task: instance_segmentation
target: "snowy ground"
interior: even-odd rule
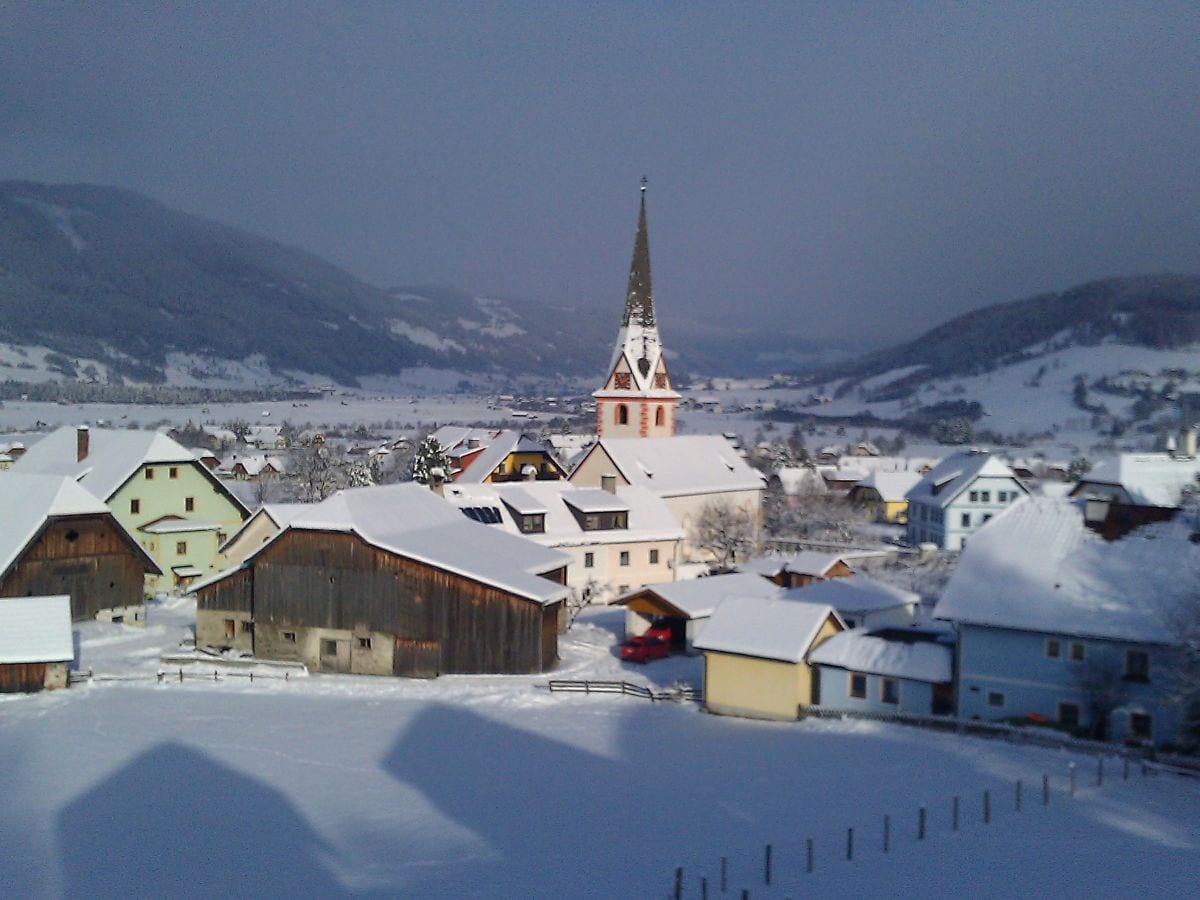
[[[148,629],[92,624],[80,627],[81,668],[146,677],[0,701],[0,880],[6,896],[162,896],[667,897],[676,865],[685,867],[684,896],[697,898],[703,876],[715,898],[721,855],[729,858],[729,890],[749,889],[753,897],[921,895],[940,896],[1191,896],[1200,876],[1200,785],[1164,775],[1120,781],[1120,765],[1110,760],[1107,785],[1094,788],[1095,761],[1070,754],[868,723],[764,723],[703,715],[694,705],[638,701],[629,697],[550,695],[543,677],[444,677],[433,682],[318,675],[288,680],[156,681],[157,656],[188,636],[192,611],[186,600],[153,607]],[[694,658],[627,667],[613,655],[621,614],[599,609],[564,641],[562,675],[636,679],[663,686],[701,674]],[[774,885],[762,886],[762,852],[774,844]],[[1066,774],[1071,761],[1079,764],[1079,795],[1066,797]],[[882,815],[892,816],[892,852],[881,853]],[[917,806],[929,810],[928,839],[916,841]],[[951,796],[963,798],[960,831],[950,831]],[[815,872],[804,874],[803,841],[814,838]],[[993,822],[980,822],[983,790],[991,790]],[[845,861],[846,828],[856,828],[855,861]],[[1051,805],[1041,806],[1041,773],[1052,777]],[[1014,811],[1015,780],[1026,783],[1023,812]]]

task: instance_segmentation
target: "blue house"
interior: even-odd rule
[[[888,714],[902,713],[921,716],[946,715],[953,712],[952,672],[952,647],[940,642],[937,632],[898,629],[872,632],[862,629],[851,629],[833,635],[810,652],[809,662],[814,671],[814,702],[825,709]]]
[[[1029,495],[1029,491],[1016,476],[1008,465],[984,450],[974,449],[947,456],[907,493],[908,511],[906,538],[910,544],[932,543],[947,551],[961,551],[970,535],[994,516],[1018,500]]]
[[[1080,503],[1040,498],[1018,504],[980,529],[966,548],[935,609],[934,616],[952,623],[957,634],[957,713],[960,717],[993,720],[1020,719],[1050,722],[1093,737],[1154,743],[1177,742],[1183,737],[1182,705],[1172,696],[1168,663],[1174,639],[1170,623],[1183,604],[1194,603],[1200,591],[1195,567],[1180,564],[1199,552],[1183,519],[1147,525],[1112,543],[1087,529]]]

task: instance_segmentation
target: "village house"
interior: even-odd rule
[[[270,503],[263,505],[232,535],[220,546],[219,550],[222,560],[221,569],[239,566],[246,558],[281,530],[295,517],[312,508],[311,504],[292,504]]]
[[[266,454],[233,454],[221,463],[216,470],[218,475],[242,481],[276,480],[286,472],[287,466],[283,457]]]
[[[813,671],[807,659],[813,649],[845,628],[835,611],[828,606],[790,600],[753,597],[732,597],[719,603],[694,645],[704,653],[704,706],[708,712],[754,718],[793,720],[803,715],[804,709],[815,702]]]
[[[694,651],[695,641],[720,603],[731,597],[777,598],[783,595],[782,589],[765,578],[749,573],[729,573],[678,581],[646,585],[612,601],[612,605],[625,607],[624,631],[626,638],[642,635],[654,624],[665,625],[671,629],[671,642],[673,650],[690,653]]]
[[[75,659],[71,611],[71,598],[64,595],[49,596],[23,596],[0,600],[0,693],[30,692],[67,687],[70,663]]]
[[[569,554],[568,585],[580,602],[603,603],[643,584],[675,580],[684,533],[662,499],[638,486],[617,486],[612,479],[606,489],[582,488],[563,481],[476,485],[459,482],[445,486],[441,495],[470,518]]]
[[[677,437],[601,439],[589,449],[570,475],[571,484],[600,488],[608,476],[615,476],[617,485],[637,485],[663,498],[687,536],[684,552],[691,559],[704,553],[694,543],[695,531],[699,520],[711,506],[723,506],[739,511],[755,536],[761,530],[764,481],[720,435],[686,435]]]
[[[834,634],[808,654],[814,673],[814,703],[827,710],[881,714],[905,714],[919,716],[953,714],[953,647],[938,641],[937,633],[897,630],[877,632],[856,628]]]
[[[1195,432],[1185,432],[1186,455],[1174,453],[1121,454],[1115,458],[1103,460],[1079,480],[1069,496],[1087,500],[1086,515],[1092,528],[1109,539],[1115,539],[1141,525],[1173,518],[1186,501],[1200,492],[1200,459],[1195,454]]]
[[[920,595],[876,580],[864,575],[852,574],[843,577],[819,580],[787,592],[788,599],[828,605],[835,609],[847,628],[864,628],[872,630],[883,628],[905,628],[915,624],[920,608]]]
[[[145,577],[160,575],[160,569],[101,500],[70,478],[50,475],[27,475],[13,470],[0,475],[0,598],[51,595],[69,596],[69,617],[76,621],[96,619],[142,625],[145,621]]]
[[[972,449],[946,457],[923,477],[907,494],[909,506],[906,537],[909,544],[932,543],[947,551],[960,551],[975,530],[1013,503],[1029,495],[1029,491],[1004,462],[984,450]]]
[[[876,521],[892,524],[906,524],[908,517],[908,494],[923,478],[919,472],[890,472],[876,471],[869,474],[851,488],[848,495],[849,500],[856,505],[871,509]]]
[[[169,590],[216,571],[219,567],[218,546],[249,517],[249,511],[221,481],[188,450],[165,435],[147,431],[93,429],[62,427],[32,446],[11,472],[31,474],[53,474],[73,478],[104,502],[125,529],[135,536],[162,573],[148,579],[149,590]]]
[[[739,571],[752,572],[770,580],[782,588],[797,588],[819,580],[845,577],[853,574],[848,556],[810,551],[802,551],[791,555],[757,557],[738,564]]]
[[[551,448],[518,431],[495,431],[444,426],[432,434],[451,459],[450,481],[466,484],[488,484],[515,481],[541,481],[566,479],[566,473]]]
[[[1181,519],[1144,526],[1111,543],[1087,528],[1079,503],[1041,497],[1017,505],[979,530],[962,556],[933,613],[952,624],[956,630],[958,662],[957,709],[959,717],[998,720],[1018,718],[1049,722],[1102,737],[1160,743],[1179,740],[1183,726],[1181,709],[1170,694],[1170,650],[1177,638],[1179,617],[1196,599],[1200,586],[1195,567],[1181,564],[1197,554],[1190,527]]]
[[[237,567],[195,585],[197,646],[240,648],[264,659],[302,662],[315,671],[429,677],[450,673],[536,673],[550,670],[556,664],[559,610],[566,597],[567,555],[471,520],[423,486],[412,483],[343,490],[295,518]]]

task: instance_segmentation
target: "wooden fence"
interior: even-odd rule
[[[703,692],[690,686],[684,686],[663,691],[656,691],[646,686],[622,681],[552,680],[547,684],[551,692],[594,694],[620,694],[656,701],[701,701]]]

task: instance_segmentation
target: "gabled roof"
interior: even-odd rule
[[[51,433],[31,447],[12,469],[29,474],[49,474],[70,477],[78,481],[99,498],[106,501],[145,464],[168,464],[193,465],[246,517],[250,511],[197,460],[193,453],[166,435],[158,432],[92,428],[88,429],[88,455],[82,460],[77,459],[78,428],[64,426]]]
[[[880,496],[884,502],[897,502],[904,501],[907,495],[922,479],[921,474],[915,471],[897,472],[874,471],[858,482],[855,489],[873,488]]]
[[[1200,576],[1194,563],[1198,549],[1189,539],[1191,529],[1182,518],[1144,526],[1111,543],[1086,528],[1080,505],[1059,499],[1031,498],[998,514],[972,536],[933,613],[937,618],[959,623],[1052,634],[1169,644],[1175,639],[1171,626],[1176,609],[1200,596]]]
[[[545,605],[566,599],[568,589],[539,575],[566,566],[571,559],[563,553],[472,521],[420,484],[410,483],[342,490],[319,504],[312,505],[248,558],[245,567],[285,534],[301,531],[354,533],[367,543],[382,550],[466,577]],[[239,569],[231,569],[194,587],[193,591],[233,574]]]
[[[711,616],[716,608],[724,601],[732,597],[774,598],[783,596],[783,589],[759,575],[748,573],[729,573],[679,581],[651,584],[630,592],[613,601],[610,605],[625,605],[639,596],[650,593],[672,607],[679,618],[702,619]]]
[[[0,599],[0,664],[10,664],[72,661],[75,654],[73,640],[70,600],[68,595],[16,597]]]
[[[273,503],[263,505],[250,516],[219,548],[220,553],[231,545],[257,521],[261,518],[269,519],[278,529],[282,529],[289,522],[304,511],[311,508],[312,504],[293,503],[289,504]]]
[[[13,469],[0,474],[0,578],[4,575],[41,531],[48,520],[64,516],[101,515],[109,517],[114,528],[118,529],[142,559],[147,571],[161,575],[159,568],[113,516],[105,503],[71,478],[52,475],[33,475]]]
[[[875,580],[863,575],[852,575],[846,577],[817,582],[789,590],[786,595],[789,599],[830,605],[842,615],[861,615],[872,612],[904,606],[914,607],[920,603],[920,595]]]
[[[1137,505],[1170,508],[1180,507],[1185,489],[1196,490],[1200,487],[1196,480],[1200,475],[1200,458],[1175,456],[1165,453],[1147,454],[1120,454],[1117,458],[1100,461],[1086,476],[1081,478],[1074,494],[1082,497],[1099,488],[1122,488],[1127,495],[1129,502]]]
[[[685,435],[659,438],[603,438],[590,449],[576,470],[593,454],[599,452],[605,453],[627,482],[643,487],[663,497],[682,496],[705,493],[762,490],[764,483],[762,475],[747,464],[725,438],[719,435]]]
[[[810,664],[828,665],[851,671],[932,683],[946,683],[952,681],[952,649],[946,645],[930,641],[910,641],[890,640],[853,628],[833,635],[813,650],[809,656]]]
[[[519,431],[506,430],[499,433],[484,447],[478,451],[469,451],[477,454],[474,458],[464,461],[461,473],[455,478],[455,482],[468,483],[483,483],[492,473],[511,453],[537,453],[545,455],[546,461],[552,464],[556,470],[565,475],[551,452],[543,445]]]
[[[757,597],[732,597],[723,601],[715,610],[694,645],[698,649],[797,663],[803,662],[824,623],[832,617],[841,628],[845,626],[830,606],[778,599],[765,599]]]
[[[994,476],[1016,478],[1013,472],[1004,462],[986,451],[970,450],[954,454],[944,459],[921,479],[907,494],[908,501],[945,508],[973,482],[981,476]],[[1028,493],[1022,484],[1022,490]]]
[[[596,489],[582,488],[565,481],[522,482],[495,484],[465,484],[458,482],[444,486],[444,499],[460,509],[485,507],[497,510],[500,520],[491,526],[516,534],[522,533],[513,518],[513,512],[523,515],[545,513],[544,533],[523,535],[528,539],[549,546],[583,546],[595,544],[658,540],[681,540],[684,536],[683,530],[662,499],[643,488],[620,485],[615,496]],[[581,495],[586,499],[577,501],[585,507],[597,502],[629,512],[627,528],[584,531],[570,507]],[[608,500],[594,496],[602,492]]]
[[[788,556],[774,556],[758,557],[737,565],[740,570],[751,572],[770,577],[786,572],[822,578],[839,563],[848,564],[849,556],[811,551],[802,551]]]

